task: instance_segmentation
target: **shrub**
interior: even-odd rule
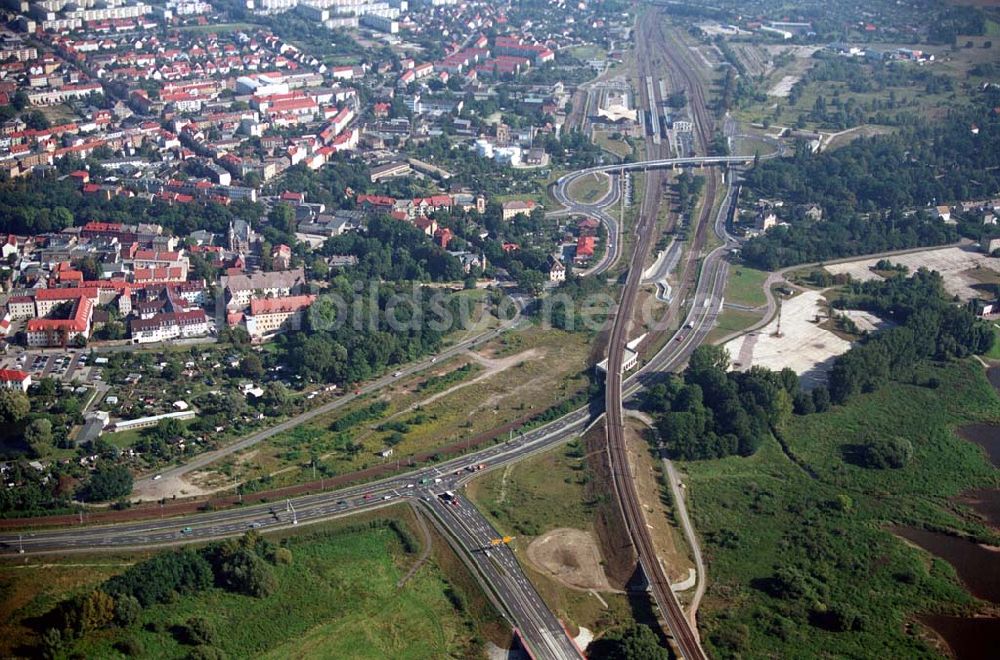
[[[141,656],[145,653],[145,649],[139,640],[132,637],[128,637],[116,643],[115,648],[123,654],[129,657],[137,657]]]
[[[283,547],[276,549],[275,556],[275,563],[279,565],[290,565],[293,560],[292,552],[288,548]]]
[[[213,624],[201,617],[193,617],[188,619],[186,623],[183,627],[183,635],[184,641],[194,646],[207,645],[215,645],[218,641],[218,634]]]
[[[898,469],[903,467],[911,460],[913,453],[913,445],[908,439],[900,437],[891,437],[875,436],[868,439],[863,446],[861,456],[863,466],[875,469]]]

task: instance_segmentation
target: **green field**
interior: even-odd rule
[[[733,266],[730,270],[724,296],[726,302],[754,307],[764,305],[767,301],[763,288],[769,273],[744,266],[740,267]]]
[[[594,203],[608,193],[610,180],[606,175],[595,174],[578,178],[569,186],[568,193],[569,197],[574,200],[581,203]]]
[[[402,377],[377,394],[362,399],[268,439],[247,450],[232,455],[212,466],[198,485],[214,486],[238,479],[251,491],[313,480],[312,457],[317,459],[317,477],[347,473],[384,463],[378,452],[393,446],[394,454],[390,462],[404,467],[412,456],[428,453],[537,413],[588,390],[587,360],[591,349],[586,334],[532,326],[516,332],[509,332],[479,348],[477,353],[487,359],[500,360],[524,353],[524,357],[490,368],[476,364],[470,354],[439,362],[418,375]],[[388,404],[384,411],[341,429],[331,427],[336,421],[377,403]]]
[[[706,338],[706,343],[714,343],[735,332],[742,331],[749,327],[762,318],[760,314],[744,311],[728,309],[724,309],[722,313],[717,319],[716,325]]]
[[[607,151],[614,154],[619,157],[623,158],[633,153],[633,149],[629,144],[622,140],[617,140],[611,139],[610,134],[606,132],[595,131],[594,136],[594,142]]]
[[[219,634],[214,646],[230,657],[431,658],[478,656],[484,639],[473,616],[481,616],[488,626],[497,621],[495,613],[482,611],[483,595],[476,593],[470,576],[443,572],[437,560],[441,553],[451,553],[440,538],[436,538],[434,556],[400,589],[396,584],[417,557],[404,551],[398,534],[386,526],[371,527],[355,521],[351,527],[311,531],[284,540],[293,555],[292,564],[275,566],[279,589],[267,598],[256,598],[213,588],[144,610],[137,624],[128,629],[113,628],[88,635],[66,650],[71,657],[119,657],[113,646],[125,639],[135,640],[142,649],[141,657],[184,658],[193,648],[179,641],[172,627],[198,616],[207,620]],[[12,632],[24,640],[23,617],[44,614],[62,595],[26,582],[39,573],[6,565],[0,569],[0,584],[6,597],[39,588],[44,590],[17,611],[7,613],[5,641],[9,645]],[[68,588],[99,584],[113,569],[76,566],[77,581],[61,582]],[[7,656],[15,649],[0,643],[0,654]],[[101,556],[91,561],[109,561]]]
[[[572,47],[569,51],[572,56],[578,59],[585,60],[591,60],[596,59],[603,60],[607,59],[607,53],[598,46],[591,44]]]
[[[996,535],[960,514],[946,499],[970,487],[997,485],[996,473],[979,448],[956,437],[952,428],[967,421],[1000,419],[1000,403],[975,360],[958,363],[918,368],[920,383],[937,377],[939,388],[894,384],[821,414],[793,418],[783,433],[790,455],[775,441],[768,441],[754,456],[681,464],[688,477],[694,523],[704,541],[709,567],[709,590],[701,611],[702,638],[711,657],[730,657],[751,652],[754,657],[866,657],[876,648],[880,657],[928,657],[932,650],[904,627],[921,611],[969,612],[978,606],[961,586],[951,566],[901,542],[885,529],[890,523],[956,530],[996,543]],[[871,470],[847,462],[853,445],[864,431],[910,439],[915,457],[901,470]]]
[[[592,503],[588,504],[584,489],[589,478],[586,472],[580,441],[578,440],[565,447],[560,447],[502,470],[495,470],[469,485],[469,496],[500,531],[506,534],[536,536],[547,530],[559,527],[590,528],[593,515]]]

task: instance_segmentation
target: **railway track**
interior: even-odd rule
[[[687,619],[670,585],[647,527],[628,459],[622,404],[622,364],[644,266],[651,246],[661,194],[662,174],[651,173],[636,230],[635,246],[609,341],[609,354],[606,387],[606,414],[607,446],[614,487],[628,533],[636,552],[638,561],[656,603],[681,656],[687,659],[706,658],[696,631]],[[653,119],[651,128],[658,128],[658,115],[662,99],[657,99],[652,77],[654,71],[670,76],[672,84],[680,83],[690,101],[695,127],[696,149],[705,154],[710,143],[713,129],[700,82],[671,47],[653,48],[654,44],[668,44],[660,20],[643,20],[638,31],[637,58],[640,79],[645,81],[645,105]],[[706,241],[708,225],[717,192],[718,177],[713,173],[708,179],[691,251],[682,277],[683,287],[693,284],[697,257]],[[647,153],[660,157],[662,147],[657,132],[647,138]],[[668,320],[676,310],[672,307],[664,317]]]

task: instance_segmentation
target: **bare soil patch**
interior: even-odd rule
[[[593,589],[610,592],[612,588],[604,572],[601,554],[596,541],[590,532],[569,528],[559,528],[548,532],[533,540],[527,549],[528,559],[542,572],[568,586],[580,589]]]

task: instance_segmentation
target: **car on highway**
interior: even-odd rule
[[[256,521],[249,523],[249,528],[253,529],[257,529],[262,527],[263,526],[261,522]]]
[[[162,479],[162,474],[158,474],[153,477],[153,479],[154,481]]]
[[[398,378],[402,376],[402,372],[400,371],[396,371],[393,375],[394,378]]]
[[[675,341],[681,341],[685,338],[683,336],[679,335],[675,338]]]
[[[184,535],[193,533],[193,529],[190,527],[185,527],[180,530],[180,533]]]

